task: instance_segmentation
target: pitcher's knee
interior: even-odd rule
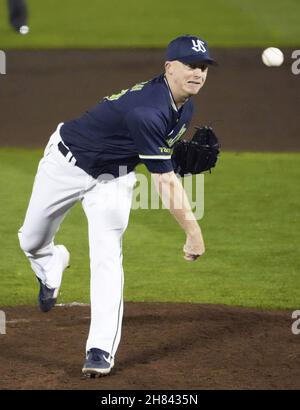
[[[32,241],[28,240],[23,233],[19,231],[18,233],[19,243],[21,250],[26,253],[30,253],[32,247],[30,242]]]
[[[23,251],[23,252],[32,254],[33,253],[42,247],[43,247],[43,244],[40,238],[32,236],[27,236],[20,230],[18,233],[18,235],[20,247]]]

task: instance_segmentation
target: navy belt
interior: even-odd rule
[[[58,144],[58,148],[61,153],[65,156],[68,161],[75,165],[76,165],[76,161],[77,162],[75,158],[72,154],[70,150],[60,141]]]

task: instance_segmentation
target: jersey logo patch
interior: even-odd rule
[[[171,138],[166,141],[170,148],[171,147],[175,144],[176,141],[180,139],[185,132],[186,132],[187,128],[185,124],[183,124],[183,125],[178,133],[175,137]]]
[[[193,45],[192,49],[196,51],[196,52],[200,52],[200,51],[204,53],[205,51],[206,53],[206,49],[204,45],[204,42],[198,39],[196,42],[194,39],[192,41]]]

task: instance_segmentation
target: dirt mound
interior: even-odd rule
[[[293,335],[291,331],[291,312],[283,311],[263,311],[246,308],[195,304],[152,303],[126,303],[121,343],[117,353],[115,367],[109,376],[99,379],[85,379],[80,372],[84,361],[84,352],[89,324],[90,307],[57,307],[48,313],[40,313],[37,308],[22,307],[5,309],[7,320],[7,328],[6,335],[0,335],[0,389],[126,389],[130,390],[151,389],[300,389],[300,371],[299,336]]]

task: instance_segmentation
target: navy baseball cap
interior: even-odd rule
[[[208,64],[217,65],[216,61],[210,57],[207,43],[202,39],[196,36],[189,35],[185,35],[176,38],[170,42],[167,48],[167,61],[177,60],[185,64],[191,64],[201,62]]]

